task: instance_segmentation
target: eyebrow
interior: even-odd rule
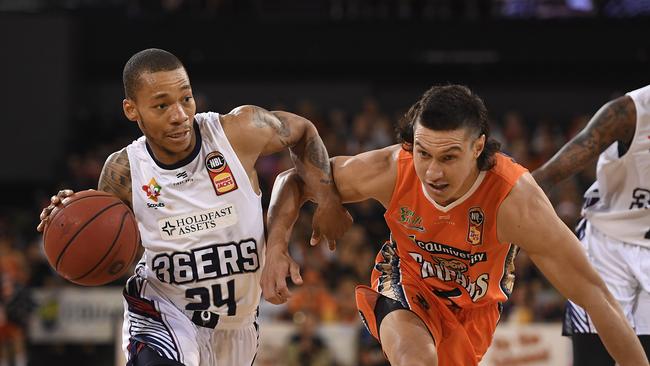
[[[153,97],[154,100],[162,99],[166,98],[169,94],[164,92],[162,92],[155,94]],[[181,89],[179,90],[187,90],[191,89],[191,86],[189,84],[185,84],[179,88]]]
[[[453,146],[449,148],[444,150],[443,152],[447,153],[450,152],[458,151],[462,151],[463,150],[459,147],[457,146]]]

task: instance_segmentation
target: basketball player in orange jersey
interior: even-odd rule
[[[327,152],[313,124],[305,119],[287,112],[270,112],[255,106],[240,106],[227,114],[197,113],[189,78],[183,64],[171,53],[157,49],[148,49],[133,55],[123,69],[124,96],[123,109],[126,117],[137,124],[144,136],[108,157],[99,180],[98,189],[116,195],[134,210],[145,253],[124,290],[125,312],[123,331],[124,349],[130,366],[236,366],[253,364],[258,346],[257,308],[261,297],[260,278],[263,265],[265,243],[261,197],[255,166],[258,157],[289,149],[300,177],[316,191],[320,203],[316,215],[320,219],[317,226],[328,239],[336,239],[352,222],[342,205],[333,184]],[[41,231],[51,211],[71,191],[62,191],[41,214]]]
[[[410,110],[400,124],[401,144],[349,157],[336,157],[331,160],[336,186],[344,202],[356,202],[373,198],[386,207],[385,219],[391,231],[391,237],[380,250],[372,274],[372,287],[358,286],[356,292],[357,304],[367,329],[380,341],[390,364],[397,366],[439,365],[444,366],[477,366],[490,344],[500,315],[501,304],[508,299],[513,287],[514,275],[513,259],[519,247],[523,248],[551,282],[563,294],[586,309],[608,350],[621,366],[649,365],[642,348],[619,306],[588,261],[576,238],[556,215],[552,206],[526,169],[499,152],[499,143],[490,139],[486,108],[480,98],[463,86],[432,86]],[[270,229],[262,287],[265,298],[276,303],[283,301],[276,294],[285,290],[286,268],[295,266],[286,253],[290,230],[297,216],[300,204],[307,200],[317,201],[308,185],[292,170],[280,175],[274,186],[269,214]]]

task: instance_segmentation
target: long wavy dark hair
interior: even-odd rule
[[[442,86],[434,86],[427,90],[417,102],[411,106],[407,113],[401,118],[396,129],[398,140],[406,150],[412,151],[414,139],[414,124],[418,121],[425,128],[438,131],[446,131],[467,128],[476,132],[479,137],[482,133],[486,138],[485,147],[477,160],[478,170],[488,170],[494,166],[495,162],[494,156],[496,152],[500,151],[501,144],[490,137],[490,129],[485,105],[482,99],[465,86],[459,85],[446,85]]]

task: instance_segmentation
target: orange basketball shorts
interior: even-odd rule
[[[490,303],[480,306],[466,309],[448,305],[447,300],[438,296],[421,280],[405,271],[401,271],[399,265],[393,266],[391,274],[384,272],[379,277],[377,269],[373,271],[373,288],[366,286],[356,286],[356,300],[358,309],[366,326],[371,334],[381,342],[379,335],[379,324],[385,315],[392,310],[405,309],[414,313],[424,322],[433,338],[438,356],[438,366],[477,366],[491,343],[496,326],[500,316],[500,305],[496,303]],[[392,299],[389,303],[398,305],[386,310],[384,305],[379,312],[376,305],[382,295]],[[380,263],[381,252],[378,256],[378,264],[387,264],[385,260]]]

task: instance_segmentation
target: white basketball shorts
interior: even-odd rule
[[[186,366],[240,366],[253,364],[259,344],[259,335],[256,314],[241,316],[220,316],[206,312],[203,324],[210,323],[211,327],[194,322],[161,294],[146,280],[135,275],[128,280],[124,293],[125,312],[123,326],[123,350],[127,358],[144,345],[150,347],[162,357],[176,361]]]
[[[578,226],[576,232],[586,251],[589,261],[605,282],[609,290],[618,301],[631,325],[638,335],[650,335],[650,248],[643,247],[619,241],[604,234],[584,219]],[[597,333],[591,320],[585,310],[569,300],[565,310],[563,334],[568,335],[584,333]]]

